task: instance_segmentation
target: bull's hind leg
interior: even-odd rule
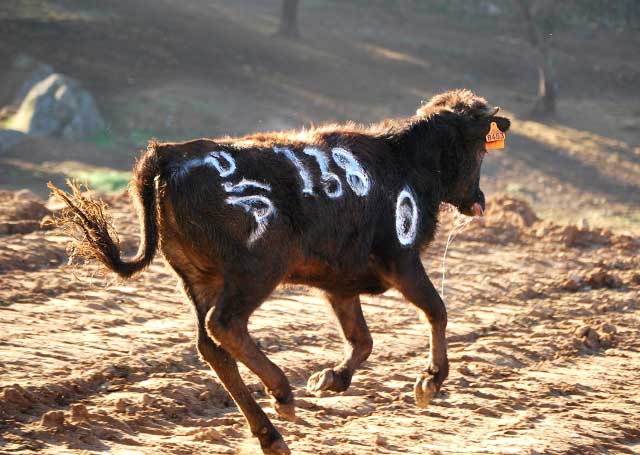
[[[394,271],[389,278],[392,283],[404,296],[408,300],[421,310],[425,314],[430,326],[430,356],[426,372],[417,379],[414,389],[416,404],[421,407],[426,407],[440,389],[442,384],[448,375],[449,367],[447,356],[446,339],[445,333],[447,324],[447,312],[443,301],[431,281],[426,274],[418,256],[392,267]]]
[[[222,291],[212,287],[195,286],[187,284],[185,277],[178,272],[182,276],[185,293],[192,302],[194,306],[197,319],[197,348],[199,353],[215,372],[227,391],[231,396],[244,416],[253,435],[259,440],[263,453],[267,455],[289,455],[290,451],[283,439],[264,412],[255,400],[240,376],[236,360],[228,352],[208,336],[206,328],[206,318],[207,310],[212,307]]]
[[[281,369],[271,361],[258,347],[249,335],[247,326],[250,315],[272,291],[276,284],[265,286],[258,285],[258,278],[254,274],[251,284],[243,283],[236,285],[232,283],[227,283],[223,292],[215,307],[210,310],[206,317],[206,325],[209,335],[215,339],[221,346],[244,364],[259,377],[265,386],[267,393],[272,397],[275,410],[282,416],[290,420],[295,420],[295,410],[293,393],[288,380]]]
[[[329,295],[329,300],[332,308],[339,322],[345,342],[345,358],[341,363],[333,368],[329,368],[314,374],[308,379],[307,390],[314,392],[325,390],[340,392],[347,390],[351,382],[352,377],[357,367],[368,358],[372,350],[372,339],[363,315],[359,296],[347,298]]]

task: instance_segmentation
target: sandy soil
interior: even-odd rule
[[[505,151],[489,155],[483,168],[483,190],[492,197],[486,219],[473,221],[453,242],[447,255],[444,294],[449,312],[449,349],[452,371],[440,396],[424,411],[413,406],[412,383],[425,367],[428,348],[426,326],[396,292],[363,300],[365,314],[374,337],[374,351],[344,395],[311,396],[303,388],[309,375],[340,360],[342,341],[319,292],[295,286],[278,290],[252,318],[252,333],[272,359],[285,370],[296,391],[298,422],[285,422],[268,410],[295,454],[499,454],[571,454],[640,453],[640,136],[638,32],[578,24],[556,31],[552,50],[560,91],[557,117],[539,122],[525,118],[535,94],[536,74],[520,21],[508,15],[497,18],[470,12],[479,2],[441,2],[449,12],[418,2],[397,2],[408,7],[390,7],[390,2],[301,2],[302,40],[287,41],[274,37],[281,0],[136,0],[105,2],[98,0],[3,0],[0,9],[0,61],[6,62],[22,51],[80,80],[95,96],[110,126],[104,137],[76,143],[48,138],[31,138],[1,154],[0,190],[0,454],[126,455],[255,454],[259,452],[239,413],[214,375],[195,353],[192,315],[159,257],[142,277],[127,283],[110,282],[67,265],[66,238],[58,230],[41,230],[40,221],[56,208],[43,202],[48,179],[61,184],[69,170],[95,167],[129,170],[138,149],[151,137],[168,140],[298,127],[312,122],[353,120],[366,122],[413,113],[418,103],[439,90],[465,86],[503,107],[513,122]],[[127,197],[109,196],[126,252],[137,247],[137,229]],[[440,288],[443,250],[454,220],[445,213],[442,229],[423,261]],[[245,369],[244,376],[265,409],[270,405],[257,379]],[[10,91],[5,65],[0,65],[0,99]]]
[[[295,454],[430,453],[558,453],[637,453],[640,449],[640,329],[640,239],[599,230],[562,226],[539,220],[525,203],[505,196],[491,199],[486,219],[474,221],[451,244],[446,262],[445,298],[450,316],[448,336],[452,372],[441,394],[427,410],[414,407],[412,384],[425,365],[428,341],[425,326],[414,311],[396,292],[364,299],[364,312],[374,336],[375,352],[356,375],[350,390],[340,395],[310,396],[303,387],[310,374],[339,360],[341,340],[318,291],[295,287],[280,289],[253,317],[250,330],[263,348],[286,372],[296,392],[299,419],[294,423],[283,421],[268,409]],[[215,377],[195,353],[191,312],[175,288],[175,281],[159,259],[139,278],[127,283],[108,283],[85,272],[74,278],[75,268],[66,264],[65,238],[57,230],[8,235],[0,246],[1,281],[0,288],[0,453],[78,454],[97,453],[131,454],[258,453],[259,448],[247,432],[243,419]],[[135,249],[136,228],[126,196],[112,197],[118,229],[124,232],[124,248]],[[443,251],[452,216],[445,212],[443,229],[423,259],[439,287]],[[256,378],[245,369],[243,373],[265,409],[269,402]]]

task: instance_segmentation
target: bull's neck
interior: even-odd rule
[[[398,134],[394,142],[394,154],[403,164],[403,170],[408,183],[421,201],[423,206],[436,218],[441,203],[445,195],[445,188],[443,180],[443,144],[447,143],[447,129],[439,126],[434,118],[413,121]]]

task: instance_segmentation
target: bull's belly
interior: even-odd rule
[[[295,267],[285,279],[285,283],[298,284],[302,284],[321,289],[329,293],[345,295],[372,294],[380,294],[385,292],[389,288],[375,272],[375,271],[369,268],[355,272],[342,269],[338,270],[326,264],[322,264],[315,262],[307,262]]]

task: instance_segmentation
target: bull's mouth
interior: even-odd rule
[[[458,211],[462,214],[468,216],[475,216],[473,217],[483,216],[485,211],[485,199],[484,194],[478,188],[475,200],[467,205],[466,203],[463,207],[458,206]]]

